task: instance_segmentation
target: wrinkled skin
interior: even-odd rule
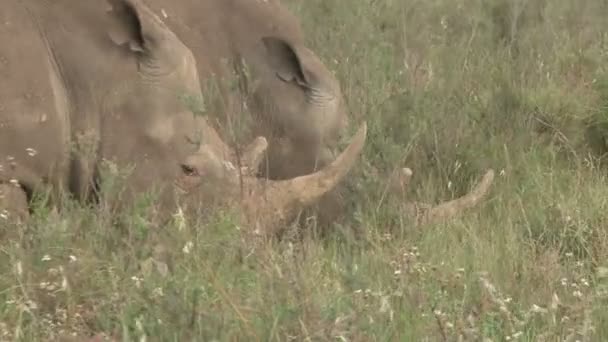
[[[0,162],[3,166],[0,181],[5,183],[15,178],[28,194],[49,184],[69,190],[82,199],[90,195],[100,161],[105,158],[119,166],[137,165],[127,181],[133,193],[149,190],[154,181],[175,179],[181,172],[180,162],[197,149],[197,145],[187,142],[195,140],[195,118],[179,98],[180,93],[201,96],[195,61],[190,51],[150,11],[138,4],[135,8],[128,2],[114,0],[112,10],[105,1],[60,0],[46,1],[35,0],[19,1],[9,0],[9,4],[3,4],[0,33],[0,41],[5,48],[1,53],[4,64],[0,72],[4,80],[0,86],[0,98],[5,109],[0,112]],[[164,191],[161,197],[164,202],[171,201],[170,191]]]
[[[243,0],[144,0],[163,20],[192,50],[197,60],[200,78],[204,82],[212,77],[229,78],[233,69],[224,62],[243,59],[248,69],[250,78],[246,87],[249,92],[248,107],[253,117],[253,136],[265,136],[269,141],[267,163],[262,164],[261,174],[271,179],[286,179],[313,172],[333,160],[335,147],[348,122],[344,100],[337,80],[313,51],[306,47],[298,20],[279,1]],[[223,94],[228,103],[237,103],[241,100],[229,85],[224,85]],[[235,107],[226,111],[234,116]]]

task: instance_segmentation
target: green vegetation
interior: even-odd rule
[[[114,215],[109,207],[91,211],[76,205],[60,218],[40,209],[28,227],[2,226],[0,246],[0,340],[51,340],[58,333],[88,335],[103,332],[128,340],[173,341],[330,341],[607,341],[608,337],[608,173],[603,160],[608,149],[608,5],[603,1],[529,0],[360,0],[291,0],[288,5],[300,16],[309,44],[337,74],[352,112],[353,129],[363,119],[370,125],[365,155],[350,177],[349,217],[320,238],[314,234],[254,245],[243,240],[229,213],[218,213],[209,225],[184,225],[178,215],[170,227],[158,227],[149,217],[149,199],[129,213]],[[408,166],[414,171],[408,197],[436,203],[466,193],[488,167],[498,173],[487,201],[450,222],[416,227],[408,223],[394,202],[385,200],[386,177],[394,168]]]

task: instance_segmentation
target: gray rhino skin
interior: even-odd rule
[[[348,122],[347,111],[338,81],[314,52],[306,47],[299,21],[278,0],[144,0],[162,19],[192,50],[197,61],[200,79],[204,82],[212,77],[229,78],[234,69],[226,68],[226,61],[238,62],[242,58],[249,70],[248,108],[253,116],[253,135],[265,136],[269,141],[266,163],[261,166],[261,175],[273,179],[286,179],[313,172],[333,160],[334,149]],[[228,103],[238,102],[233,91],[225,85],[222,94]]]
[[[240,206],[242,219],[257,229],[274,230],[297,210],[313,203],[330,190],[344,177],[359,155],[365,140],[365,124],[344,152],[322,171],[288,180],[265,183],[251,175],[234,172],[234,154],[205,120],[195,116],[180,98],[181,94],[202,96],[195,60],[190,50],[139,0],[94,1],[90,0],[6,0],[0,12],[0,42],[4,48],[0,52],[0,199],[0,216],[6,216],[3,207],[19,212],[20,204],[31,198],[31,194],[50,185],[56,190],[67,190],[82,200],[88,199],[100,178],[99,169],[105,159],[121,168],[133,165],[124,199],[159,185],[161,210],[173,208],[176,200],[184,198],[193,207],[206,203]],[[251,145],[245,158],[251,168],[256,168],[267,145],[265,138],[259,137]]]
[[[5,157],[3,182],[11,172],[26,190],[33,191],[48,183],[70,190],[79,197],[86,197],[98,163],[105,158],[119,165],[138,164],[128,182],[135,192],[147,190],[153,180],[174,178],[180,171],[179,162],[196,151],[196,146],[187,142],[195,139],[194,116],[180,100],[178,94],[201,95],[194,58],[189,50],[146,8],[122,1],[115,1],[112,11],[105,1],[59,0],[47,1],[33,0],[19,1],[9,0],[1,12],[0,41],[5,48],[1,53],[4,63],[0,72],[4,81],[0,86],[0,97],[4,108],[0,114],[0,155]]]

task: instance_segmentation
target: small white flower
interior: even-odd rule
[[[72,262],[76,262],[77,260],[76,256],[72,255],[69,255],[69,261]]]
[[[139,288],[141,285],[141,283],[142,279],[136,276],[132,276],[131,279],[132,280],[134,281],[135,285],[135,286]]]
[[[26,151],[30,157],[34,157],[37,153],[37,151],[35,149],[31,148],[26,148]]]
[[[44,255],[41,260],[42,261],[44,262],[52,260],[50,256],[51,255],[46,254],[48,255]]]
[[[29,309],[32,310],[36,310],[38,307],[36,303],[30,300],[29,300],[25,302],[25,306]]]
[[[164,295],[163,289],[160,287],[158,287],[154,289],[152,293],[153,293],[153,296],[158,297],[163,297]]]
[[[193,247],[193,243],[192,241],[188,241],[184,246],[182,250],[184,254],[189,254],[191,251]]]
[[[448,24],[446,16],[442,16],[440,22],[441,25],[444,30],[447,30],[448,26]]]

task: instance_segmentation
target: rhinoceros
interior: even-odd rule
[[[0,11],[0,42],[4,48],[0,52],[0,190],[4,195],[4,207],[19,211],[19,204],[32,197],[32,193],[50,187],[56,191],[67,191],[83,201],[92,199],[103,175],[99,170],[104,162],[109,161],[120,167],[133,166],[127,180],[126,202],[133,196],[158,186],[160,191],[159,208],[172,210],[180,198],[193,207],[206,203],[242,206],[242,219],[260,229],[271,230],[289,218],[292,211],[313,203],[340,181],[352,166],[364,145],[366,129],[364,124],[345,151],[323,170],[296,178],[279,181],[268,181],[257,178],[247,167],[256,168],[268,144],[264,136],[256,138],[239,158],[243,163],[237,163],[235,154],[203,117],[194,115],[183,95],[202,97],[196,64],[192,51],[140,0],[110,0],[106,2],[90,0],[7,0]]]
[[[336,145],[349,123],[346,104],[338,81],[321,60],[307,45],[298,19],[278,0],[144,0],[161,18],[192,50],[196,59],[203,88],[208,80],[230,78],[234,71],[247,81],[239,88],[241,93],[233,91],[219,81],[219,86],[227,103],[239,102],[244,94],[248,108],[254,119],[254,135],[265,136],[269,141],[266,163],[262,163],[259,175],[277,180],[308,174],[332,161]],[[453,201],[442,204],[437,207],[406,202],[404,211],[425,223],[452,216],[459,212],[480,202],[486,194],[493,179],[493,170],[488,170],[483,180],[473,192]],[[333,221],[342,208],[338,194],[334,192],[322,197],[318,212],[321,223],[326,224]],[[247,67],[243,72],[241,64]]]
[[[219,86],[227,103],[241,102],[241,96],[246,96],[246,105],[253,118],[253,136],[259,135],[264,136],[269,140],[266,163],[261,164],[260,175],[273,179],[286,179],[312,172],[333,160],[336,145],[349,122],[346,105],[338,81],[321,60],[306,44],[298,19],[277,0],[144,0],[161,18],[192,50],[196,58],[200,77],[205,86],[209,80],[229,79],[234,72],[234,65],[242,61],[246,66],[246,72],[237,67],[248,81],[243,90],[246,94],[237,94],[220,81]]]

